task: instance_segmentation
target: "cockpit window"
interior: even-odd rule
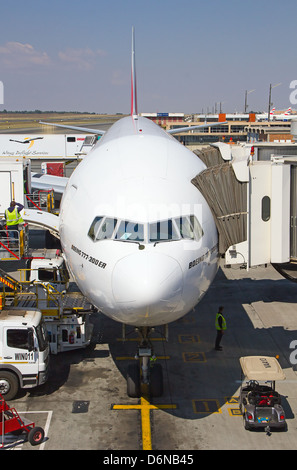
[[[177,240],[180,238],[171,218],[168,220],[160,221],[152,223],[149,226],[149,241],[152,242],[156,242],[172,240]]]
[[[199,241],[200,239],[203,235],[203,231],[201,226],[197,219],[194,215],[190,215],[192,216],[183,216],[175,219],[175,221],[179,230],[180,234],[183,239],[189,239]]]
[[[144,228],[143,224],[141,224],[129,221],[121,221],[120,223],[117,231],[115,237],[116,240],[129,241],[144,241]]]
[[[103,216],[98,216],[94,219],[88,232],[88,236],[94,241],[110,239],[121,241],[150,242],[153,243],[165,241],[173,241],[183,239],[194,240],[199,241],[203,235],[203,231],[198,219],[193,215],[188,216],[183,216],[172,219],[158,221],[148,224],[148,225],[125,220],[120,220]],[[148,229],[148,234],[146,233]]]
[[[101,223],[103,219],[103,217],[101,216],[99,216],[95,218],[89,230],[88,234],[91,238],[91,239],[95,240],[96,238],[96,236],[100,228]]]
[[[117,223],[117,219],[100,217],[96,217],[93,222],[89,230],[88,234],[94,241],[107,239],[111,239],[115,228]]]
[[[96,237],[97,240],[101,240],[108,239],[112,238],[113,233],[117,223],[117,219],[109,218],[107,216],[101,225]]]
[[[194,239],[194,231],[192,226],[188,217],[178,217],[180,218],[176,218],[175,221],[179,230],[181,237],[187,239]]]
[[[190,218],[191,223],[194,230],[195,237],[197,241],[201,239],[204,234],[203,230],[200,223],[199,222],[197,218],[193,215],[191,215]]]

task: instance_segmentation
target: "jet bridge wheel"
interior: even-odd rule
[[[134,398],[139,398],[141,394],[140,372],[139,364],[138,361],[137,362],[129,364],[127,374],[127,393],[129,397]]]

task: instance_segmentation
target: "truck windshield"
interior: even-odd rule
[[[41,321],[41,322],[35,329],[37,336],[39,346],[39,350],[42,352],[43,351],[47,348],[48,342],[48,336],[44,321]]]

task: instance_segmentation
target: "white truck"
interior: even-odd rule
[[[31,309],[9,309],[0,311],[0,393],[6,401],[14,398],[20,389],[25,389],[32,388],[45,383],[48,377],[49,367],[49,343],[44,321],[43,322],[42,314],[39,310]]]
[[[90,344],[93,330],[93,325],[89,319],[90,315],[93,311],[93,307],[81,293],[76,291],[68,291],[69,285],[69,276],[63,256],[57,253],[55,256],[50,256],[43,259],[32,259],[31,263],[30,270],[26,271],[26,277],[30,284],[35,295],[34,304],[42,313],[46,326],[49,339],[51,353],[54,354],[61,352],[84,348]],[[53,251],[49,249],[49,253]]]

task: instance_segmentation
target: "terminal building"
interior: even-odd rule
[[[209,144],[217,142],[233,143],[242,142],[292,142],[293,140],[290,129],[290,122],[286,121],[257,121],[257,115],[254,113],[245,113],[241,114],[237,113],[231,114],[222,113],[212,114],[199,114],[187,115],[183,113],[143,113],[142,115],[156,123],[166,130],[183,127],[209,123],[210,126],[203,129],[198,129],[187,132],[176,134],[175,138],[185,145],[192,149],[205,143]],[[219,123],[223,124],[215,127],[211,127],[212,123]]]

